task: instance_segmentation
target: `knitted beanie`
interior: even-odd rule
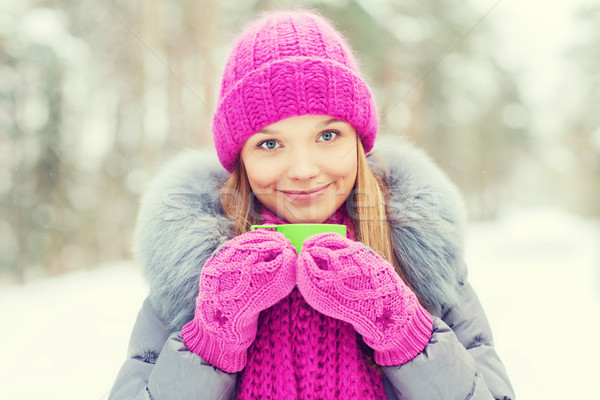
[[[242,148],[248,138],[266,126],[289,117],[301,115],[327,115],[346,122],[353,126],[362,141],[365,152],[371,151],[377,132],[378,120],[376,107],[370,90],[360,75],[355,58],[345,39],[327,19],[313,11],[300,10],[268,12],[244,29],[236,41],[228,59],[223,76],[217,110],[214,116],[212,129],[217,153],[221,163],[229,172],[233,171]]]

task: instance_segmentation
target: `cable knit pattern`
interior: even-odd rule
[[[256,339],[249,349],[246,368],[238,375],[237,398],[241,400],[254,399],[352,399],[369,400],[385,398],[383,387],[382,378],[377,371],[368,365],[359,344],[355,329],[349,323],[329,317],[312,308],[304,299],[297,288],[290,295],[260,314]],[[352,234],[350,221],[343,206],[325,223],[347,223],[348,235]],[[285,223],[266,209],[263,213],[263,224],[278,224]]]
[[[328,115],[347,122],[355,128],[362,141],[365,152],[370,151],[374,144],[378,125],[377,110],[370,90],[359,72],[356,61],[346,40],[327,19],[312,11],[276,11],[267,14],[244,29],[234,44],[223,73],[219,100],[212,127],[215,145],[220,162],[231,173],[238,160],[241,149],[248,138],[266,126],[286,118],[299,115]]]
[[[401,365],[412,359],[424,349],[432,335],[432,320],[430,314],[421,306],[412,290],[406,286],[391,264],[363,244],[343,237],[334,233],[326,233],[310,237],[305,241],[297,262],[298,288],[307,302],[318,311],[331,317],[351,323],[358,333],[362,334],[365,343],[375,350],[375,361],[382,366]]]
[[[238,236],[224,243],[217,253],[207,261],[200,276],[199,293],[196,302],[195,317],[182,328],[182,338],[188,348],[216,367],[227,372],[238,372],[246,365],[247,349],[254,340],[260,311],[268,308],[290,294],[295,285],[295,262],[297,258],[296,250],[281,233],[269,231],[252,231]]]

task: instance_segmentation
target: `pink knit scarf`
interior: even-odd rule
[[[381,375],[365,361],[364,354],[360,347],[356,333],[352,325],[320,314],[306,303],[296,287],[290,295],[260,314],[256,339],[249,349],[247,365],[238,377],[237,398],[241,400],[264,399],[290,400],[295,399],[385,399]],[[343,205],[326,223],[340,223],[348,226],[348,237],[352,238],[354,234],[349,218]],[[274,224],[286,223],[265,208],[263,212],[263,223]]]

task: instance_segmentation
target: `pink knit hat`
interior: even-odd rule
[[[327,19],[312,11],[277,11],[267,13],[246,28],[237,39],[225,67],[217,110],[214,116],[212,127],[217,154],[222,164],[229,172],[233,171],[242,148],[248,138],[266,126],[289,117],[308,114],[317,115],[328,115],[351,124],[360,136],[365,152],[371,151],[377,132],[378,120],[376,107],[368,86],[360,76],[355,58],[345,39]]]

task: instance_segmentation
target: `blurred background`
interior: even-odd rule
[[[215,108],[220,76],[230,44],[241,25],[262,10],[299,4],[291,1],[181,1],[151,0],[143,2],[98,0],[3,1],[0,10],[0,120],[2,157],[0,175],[0,280],[24,282],[39,275],[53,275],[93,266],[105,261],[130,257],[130,240],[140,194],[161,164],[185,147],[211,145],[210,119]],[[472,221],[494,219],[514,205],[556,205],[577,214],[597,218],[600,214],[600,15],[599,4],[575,7],[573,1],[554,8],[507,4],[515,1],[437,1],[336,0],[299,2],[324,12],[349,37],[376,96],[381,118],[381,134],[404,136],[425,149],[461,189]],[[526,13],[538,11],[538,26],[532,26]]]
[[[520,375],[542,365],[529,354],[532,344],[522,343],[524,319],[534,331],[533,319],[509,311],[546,293],[539,306],[553,304],[573,318],[572,308],[557,302],[554,291],[570,281],[582,317],[598,312],[600,285],[600,111],[600,3],[586,0],[529,1],[503,0],[341,0],[319,1],[148,0],[143,2],[104,0],[1,0],[0,5],[0,308],[5,318],[28,326],[29,315],[40,315],[34,297],[44,292],[57,301],[44,310],[50,326],[87,314],[82,310],[61,311],[72,304],[87,304],[98,313],[88,321],[102,340],[105,357],[114,357],[89,373],[106,377],[91,399],[105,396],[124,356],[129,332],[146,290],[131,257],[131,240],[140,196],[162,165],[184,148],[212,146],[210,124],[218,93],[220,76],[231,42],[243,24],[265,9],[305,6],[320,10],[347,36],[376,97],[381,118],[379,134],[405,137],[429,153],[463,192],[470,222],[472,276],[489,311],[509,371],[521,392],[551,394],[590,394],[581,377],[556,388],[561,375],[539,372],[539,388]],[[20,382],[6,371],[18,371],[18,355],[0,356],[0,375]],[[56,370],[58,355],[35,358],[42,371]],[[16,322],[4,333],[9,341],[8,334],[24,337]],[[542,326],[551,331],[566,325],[556,321]],[[8,398],[37,398],[13,390]],[[551,350],[544,345],[537,350],[547,356]],[[571,360],[585,369],[586,359]],[[500,282],[513,288],[497,289]],[[73,398],[84,398],[74,389]],[[67,294],[81,301],[65,300]],[[598,323],[590,330],[600,333]]]

